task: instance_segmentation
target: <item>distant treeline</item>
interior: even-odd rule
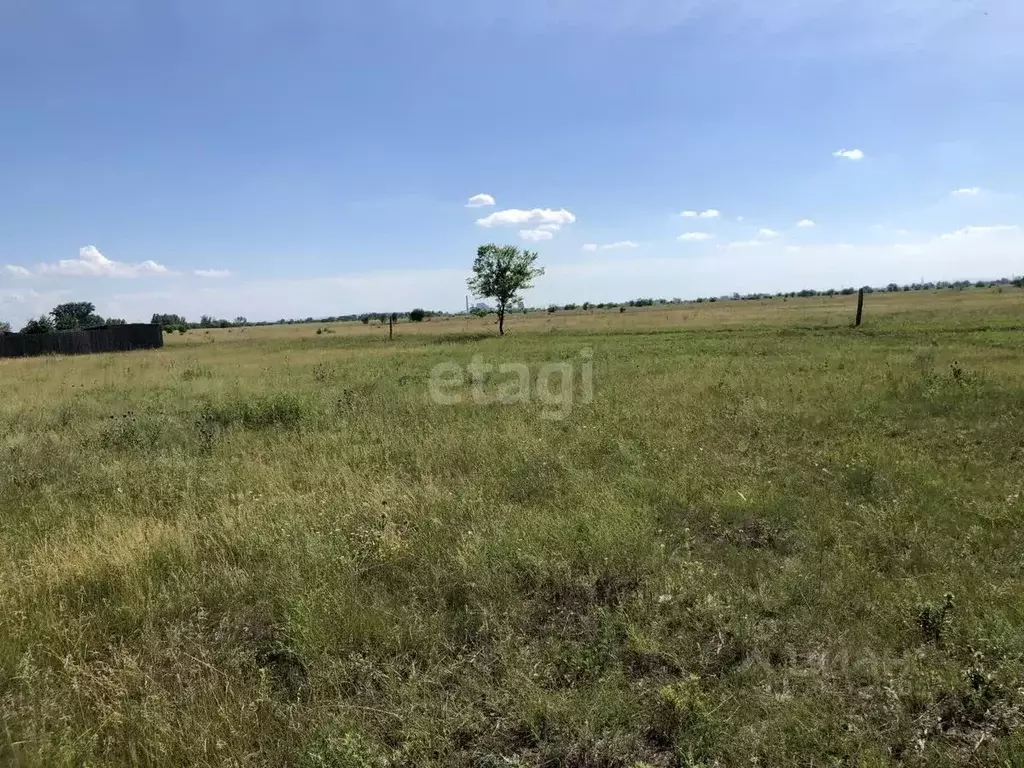
[[[231,321],[203,315],[198,323],[190,322],[180,315],[168,314],[154,314],[150,322],[163,326],[166,331],[179,331],[183,333],[190,329],[228,328],[232,327],[351,322],[387,324],[393,315],[396,322],[420,322],[435,317],[454,317],[467,315],[484,316],[496,311],[483,304],[477,304],[467,312],[450,313],[417,309],[405,312],[381,312],[298,319],[282,319],[275,321],[248,322],[245,317],[238,317]],[[844,287],[821,290],[805,289],[797,291],[770,293],[734,294],[685,300],[681,298],[638,298],[623,302],[573,303],[543,307],[519,307],[518,312],[548,312],[603,309],[624,309],[628,307],[645,307],[689,303],[713,303],[723,301],[760,300],[834,296],[856,294],[860,288]],[[900,292],[968,289],[1013,286],[1024,288],[1024,277],[1016,277],[982,281],[945,281],[904,284],[891,283],[883,287],[864,286],[865,292]]]
[[[384,324],[388,323],[390,318],[394,317],[395,321],[420,322],[435,317],[449,316],[449,313],[426,310],[418,308],[405,312],[380,312],[323,317],[309,317],[302,319],[282,319],[275,321],[249,321],[243,315],[230,320],[203,315],[198,322],[190,322],[183,315],[154,313],[150,322],[163,327],[165,331],[183,333],[193,329],[206,329],[301,324],[352,322],[359,321],[365,324],[375,321]]]
[[[95,313],[95,305],[90,302],[68,302],[57,306],[48,313],[29,320],[19,331],[23,334],[47,334],[66,331],[78,331],[106,327],[126,325],[126,320],[118,318],[104,318]],[[7,322],[0,322],[0,333],[11,333],[14,329]]]
[[[585,302],[581,304],[551,305],[547,306],[547,312],[599,309],[608,309],[691,303],[713,303],[723,301],[742,301],[835,296],[856,294],[861,289],[852,287],[845,287],[838,289],[831,288],[823,290],[809,289],[787,292],[742,294],[736,293],[714,297],[704,297],[686,300],[679,298],[640,298],[622,302],[595,303]],[[863,286],[864,293],[890,293],[920,291],[951,290],[963,290],[971,288],[991,288],[1009,286],[1024,288],[1024,276],[985,281],[945,281],[904,284],[890,283],[884,287]],[[531,308],[524,311],[542,311],[538,308]]]
[[[383,312],[251,322],[241,315],[230,320],[203,315],[198,322],[191,322],[181,315],[154,313],[150,322],[162,326],[164,331],[184,333],[191,329],[204,329],[278,325],[351,322],[387,324],[392,316],[396,322],[421,322],[433,318],[472,315],[481,317],[496,311],[484,304],[477,304],[467,312],[449,313],[418,308],[403,312]],[[767,300],[856,294],[859,289],[852,287],[822,290],[808,289],[786,292],[723,295],[686,300],[679,298],[638,298],[623,302],[573,303],[543,307],[518,307],[519,312],[548,312],[603,309],[620,309],[689,303],[712,303],[724,301]],[[95,313],[95,306],[89,302],[73,302],[60,305],[48,314],[29,321],[20,332],[25,333],[50,333],[63,330],[75,330],[124,324],[124,319],[101,317]],[[982,281],[945,281],[904,284],[890,283],[883,287],[864,286],[865,292],[901,292],[1013,287],[1024,288],[1024,276]],[[0,322],[0,333],[13,331],[9,324]]]

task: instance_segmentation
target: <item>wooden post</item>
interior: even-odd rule
[[[856,315],[855,327],[860,327],[862,321],[864,298],[864,289],[860,287],[858,294],[857,310]]]
[[[389,316],[389,340],[393,340],[393,328],[395,317],[395,313],[391,313]]]

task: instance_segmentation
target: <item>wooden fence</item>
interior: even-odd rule
[[[49,354],[73,355],[161,348],[163,344],[163,330],[160,325],[146,324],[127,324],[99,327],[86,330],[35,334],[0,334],[0,358],[34,356]]]

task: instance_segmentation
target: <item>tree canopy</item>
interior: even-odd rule
[[[104,324],[104,319],[95,313],[96,306],[90,302],[69,302],[57,306],[49,313],[53,318],[56,330],[74,330],[100,326]]]
[[[55,331],[55,324],[49,315],[42,315],[38,318],[29,320],[22,329],[20,333],[28,334],[51,333]]]
[[[495,299],[499,322],[499,333],[503,335],[505,314],[508,306],[520,300],[519,292],[531,288],[534,279],[544,274],[544,269],[535,265],[539,253],[508,245],[500,246],[493,244],[479,246],[473,266],[473,276],[467,280],[468,286],[475,296]]]

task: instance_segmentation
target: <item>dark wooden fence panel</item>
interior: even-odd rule
[[[19,357],[49,354],[83,354],[163,348],[163,330],[160,325],[144,324],[127,324],[101,327],[86,330],[39,334],[0,334],[0,357]]]

